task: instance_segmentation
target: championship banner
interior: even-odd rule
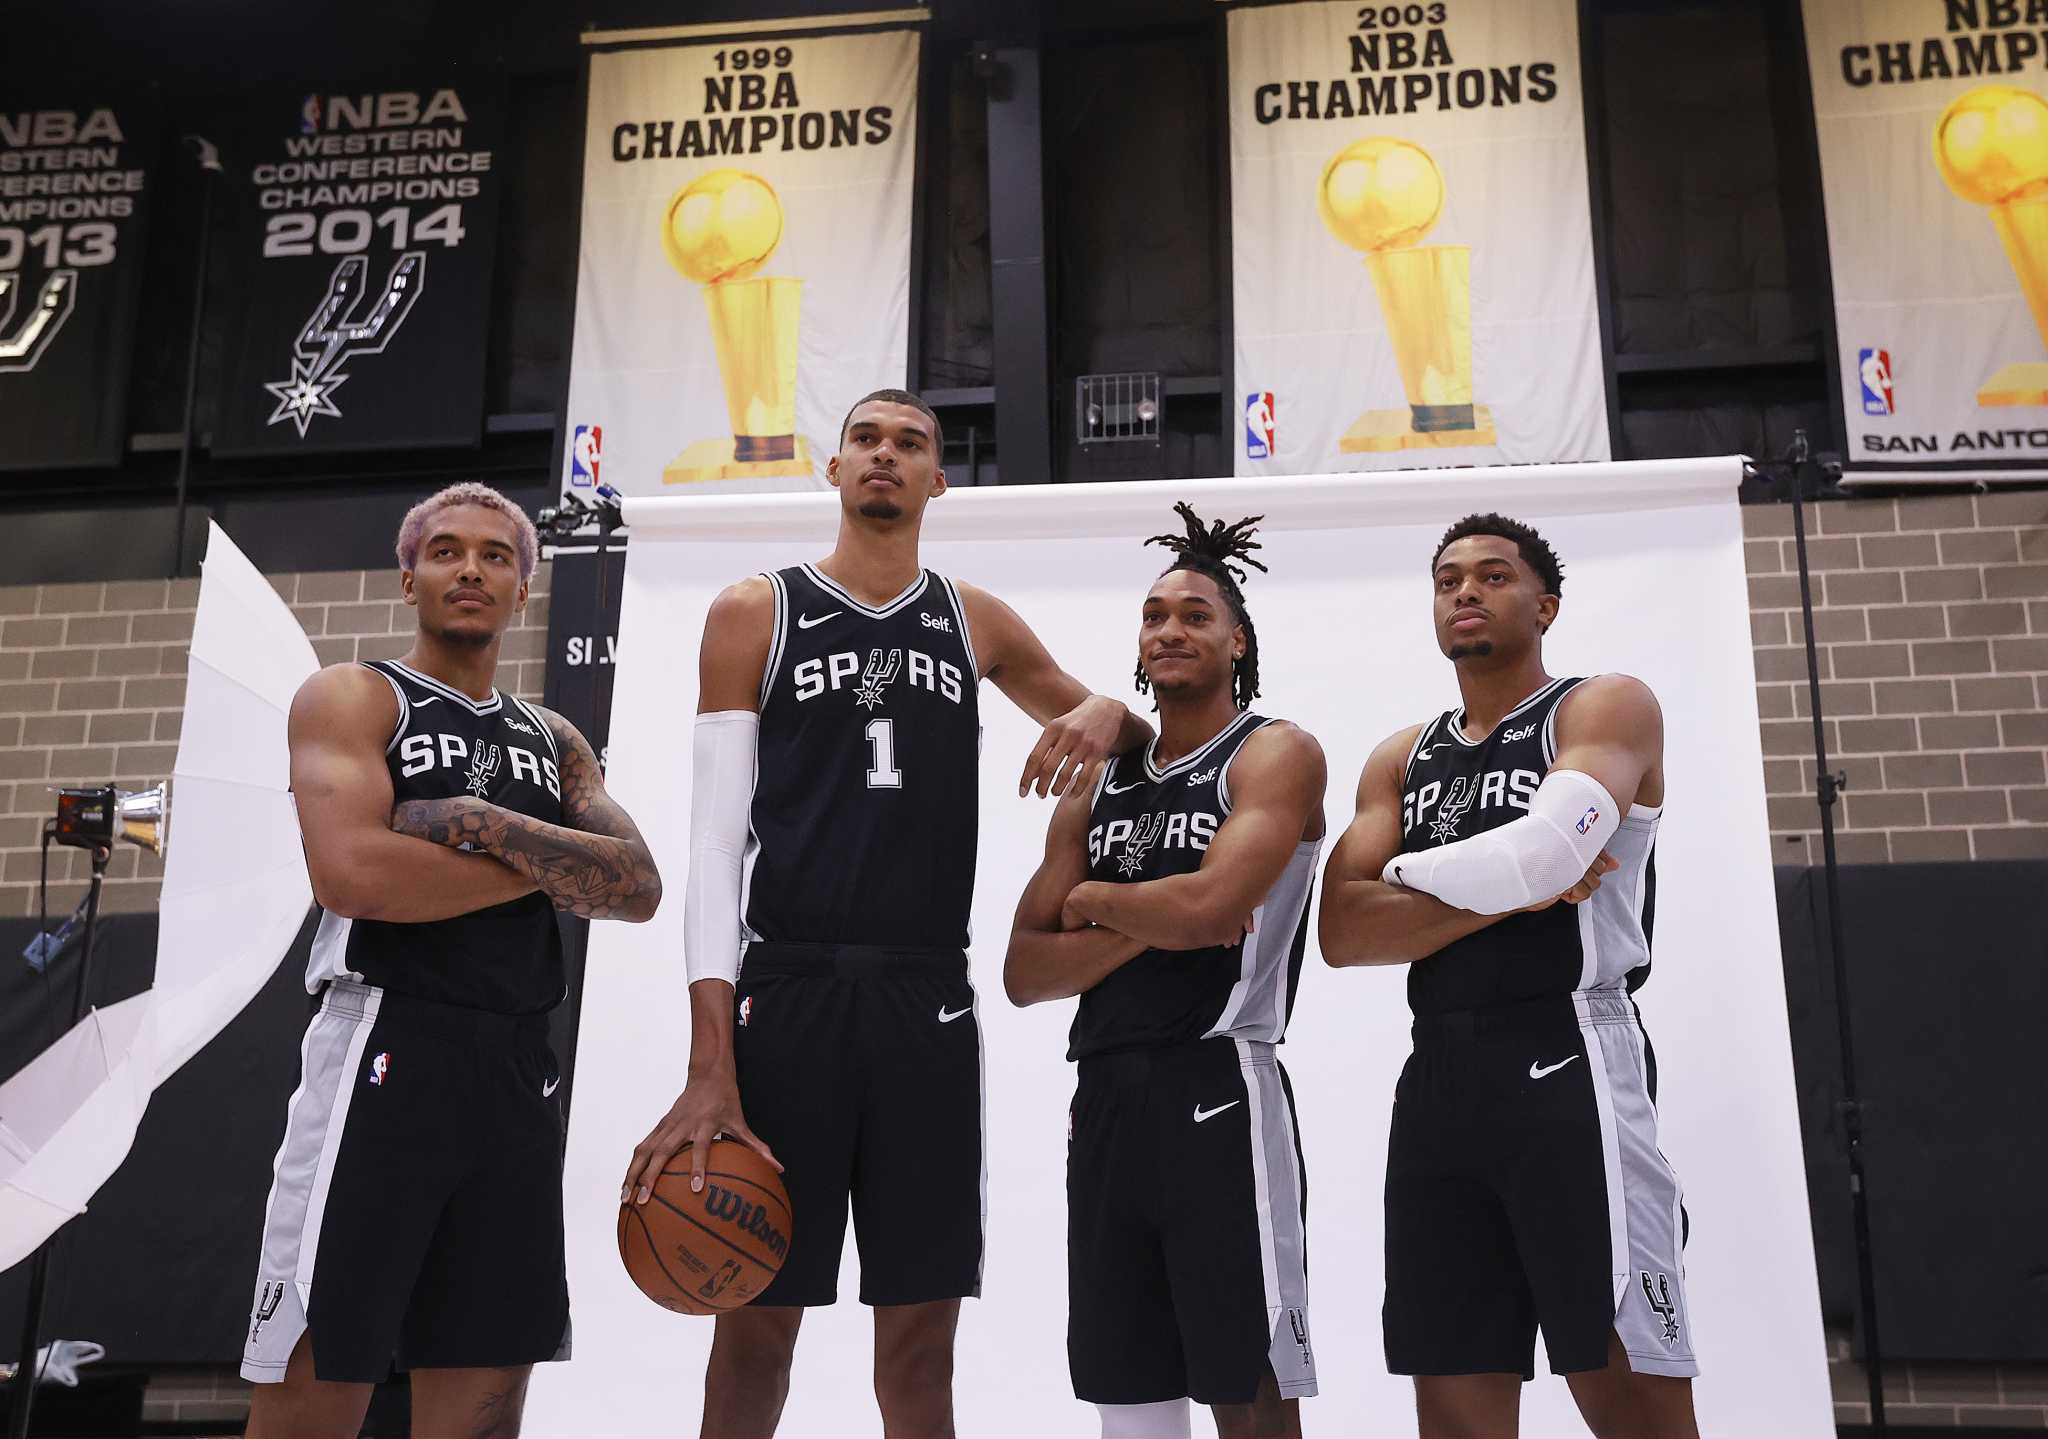
[[[1848,475],[1878,482],[2006,477],[2048,467],[2048,92],[2048,5],[2039,0],[1807,0],[1804,9],[1834,291]]]
[[[496,161],[503,133],[503,80],[492,78],[350,94],[298,93],[259,100],[229,162],[245,189],[233,264],[237,297],[213,447],[217,455],[266,455],[416,446],[475,446],[481,435],[484,363],[500,182]]]
[[[1228,13],[1235,389],[1243,403],[1243,438],[1233,444],[1237,474],[1251,475],[1609,459],[1610,445],[1588,194],[1576,0],[1452,0],[1364,5],[1344,2],[1242,7]]]
[[[627,495],[821,487],[845,411],[862,393],[906,384],[920,34],[912,27],[833,33],[708,34],[689,43],[595,52],[590,59],[578,284],[562,475],[564,494],[602,483]]]
[[[141,104],[78,104],[74,106],[0,111],[0,436],[0,470],[117,465],[125,451],[127,386],[141,271],[149,164],[157,141],[153,113]]]

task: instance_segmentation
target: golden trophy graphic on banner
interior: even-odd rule
[[[1936,123],[1933,140],[1935,162],[1944,181],[1960,198],[1987,207],[2044,343],[2048,343],[2048,101],[2030,91],[2003,85],[1983,85],[1966,92],[1951,103]],[[2048,362],[2030,361],[2005,365],[1983,383],[1976,394],[1979,406],[2048,405]]]
[[[735,169],[723,168],[700,175],[675,193],[664,215],[662,242],[671,265],[702,288],[732,431],[731,435],[692,442],[663,471],[663,483],[812,475],[808,443],[794,431],[802,279],[756,275],[781,241],[785,219],[779,197],[764,178]]]
[[[1470,246],[1417,244],[1439,219],[1446,194],[1443,179],[1432,157],[1417,144],[1390,137],[1372,137],[1345,146],[1326,165],[1318,188],[1318,209],[1324,223],[1340,241],[1365,254],[1409,404],[1406,410],[1368,411],[1341,437],[1339,449],[1347,453],[1496,444],[1497,438],[1488,407],[1473,403]]]

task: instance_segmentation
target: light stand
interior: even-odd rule
[[[69,1031],[83,1021],[86,1012],[97,914],[105,872],[118,837],[162,854],[168,809],[164,785],[135,795],[107,788],[60,791],[57,821],[45,830],[45,847],[51,840],[91,850],[91,882],[83,909],[84,921]],[[38,1247],[31,1263],[17,1368],[11,1383],[14,1390],[8,1433],[11,1439],[27,1439],[35,1386],[40,1377],[39,1339],[52,1253],[61,1228]]]
[[[1872,1432],[1881,1435],[1888,1433],[1869,1218],[1868,1190],[1863,1153],[1863,1110],[1859,1095],[1841,911],[1834,811],[1847,777],[1830,768],[1825,738],[1804,511],[1804,495],[1810,471],[1826,480],[1829,466],[1811,455],[1806,431],[1798,429],[1783,458],[1767,469],[1784,478],[1791,498],[1816,762],[1816,798],[1820,814],[1828,934],[1840,1052],[1842,1097],[1838,1105],[1847,1162],[1858,1279],[1858,1326],[1863,1339]]]

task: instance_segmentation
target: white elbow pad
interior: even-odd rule
[[[690,850],[686,885],[684,946],[687,981],[707,979],[737,980],[741,942],[741,887],[756,772],[759,715],[748,711],[724,711],[698,715],[694,727]]]
[[[1501,914],[1558,896],[1582,879],[1620,825],[1619,805],[1597,780],[1577,770],[1552,770],[1535,791],[1527,816],[1482,834],[1436,849],[1396,855],[1383,869],[1383,881],[1430,894],[1454,907],[1482,914]]]

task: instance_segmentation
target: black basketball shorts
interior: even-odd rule
[[[1534,1377],[1534,1337],[1540,1324],[1552,1372],[1566,1374],[1605,1368],[1610,1332],[1618,1333],[1633,1371],[1686,1378],[1698,1372],[1683,1281],[1684,1217],[1679,1179],[1658,1148],[1652,1061],[1634,1004],[1621,990],[1596,990],[1489,1010],[1417,1018],[1414,1051],[1397,1085],[1386,1180],[1386,1291],[1382,1324],[1389,1370],[1410,1376],[1511,1372]]]
[[[310,1330],[315,1376],[326,1381],[378,1383],[394,1368],[507,1367],[567,1357],[569,1320],[562,1208],[562,1120],[555,1092],[561,1077],[547,1041],[547,1016],[511,1017],[422,1001],[375,987],[331,981],[303,1039],[301,1082],[292,1097],[274,1167],[242,1376],[257,1383],[282,1381],[295,1343]]]
[[[1306,1300],[1305,1180],[1289,1085],[1272,1045],[1217,1037],[1193,1043],[1082,1058],[1070,1117],[1068,1359],[1076,1397],[1099,1404],[1146,1404],[1186,1397],[1207,1404],[1249,1404],[1270,1373],[1284,1398],[1317,1393]]]
[[[819,1306],[834,1304],[849,1205],[862,1267],[859,1300],[868,1305],[901,1305],[976,1296],[980,1290],[986,1205],[981,1046],[975,995],[963,952],[756,941],[746,947],[736,988],[734,1050],[741,1105],[749,1125],[782,1162],[793,1215],[786,1263],[755,1305]]]

